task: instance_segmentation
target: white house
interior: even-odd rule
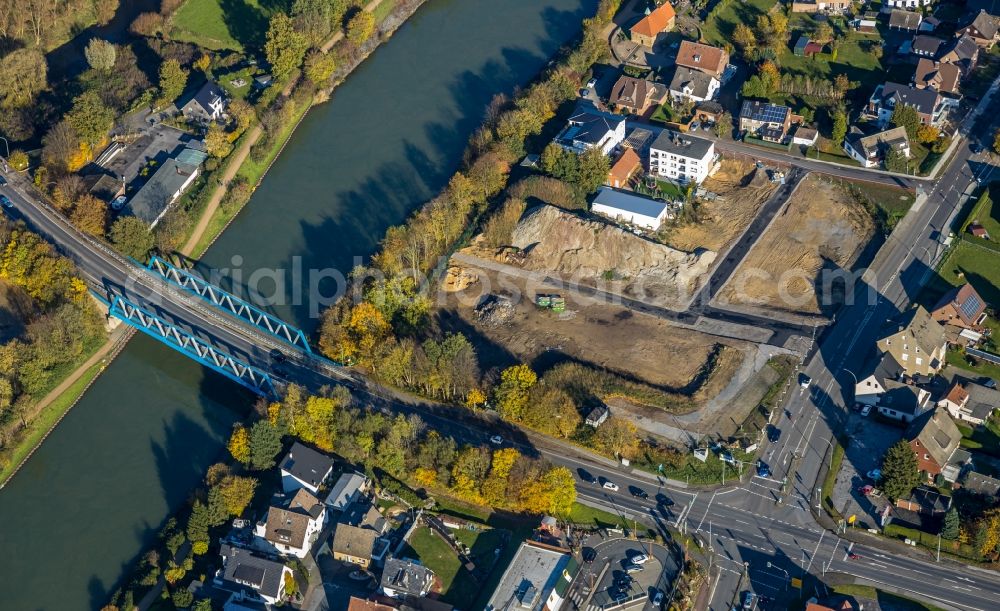
[[[356,473],[343,473],[332,488],[325,501],[326,505],[332,510],[337,511],[345,511],[347,507],[356,501],[360,496],[366,492],[369,482],[368,478],[362,474]]]
[[[625,140],[626,130],[626,123],[624,117],[601,112],[592,106],[581,105],[575,113],[569,118],[567,125],[555,139],[556,143],[565,149],[580,154],[592,148],[599,148],[606,156]]]
[[[843,147],[850,157],[856,160],[865,167],[870,168],[878,167],[891,149],[906,159],[910,157],[910,146],[905,128],[897,127],[866,136],[859,134],[851,134],[845,139]]]
[[[886,393],[886,384],[890,381],[898,381],[903,374],[904,370],[889,353],[884,353],[879,360],[871,362],[865,371],[859,372],[854,394],[855,402],[873,406],[877,404],[880,397]]]
[[[290,493],[303,488],[315,495],[331,474],[333,465],[333,459],[296,441],[280,464],[280,469],[283,492]]]
[[[182,106],[181,112],[188,121],[199,123],[208,123],[222,118],[225,110],[225,99],[223,89],[211,81],[207,81],[189,101]]]
[[[294,578],[292,570],[279,562],[256,555],[249,550],[223,544],[220,551],[224,567],[213,580],[218,587],[235,593],[232,600],[262,601],[268,604],[275,604],[284,597],[286,582]]]
[[[936,0],[884,0],[883,5],[883,10],[894,8],[903,9],[916,9],[923,6],[927,6],[933,3]]]
[[[890,380],[885,382],[886,392],[879,398],[878,412],[886,417],[906,423],[911,422],[929,407],[929,393],[924,390],[910,384]]]
[[[721,83],[712,75],[686,67],[678,66],[669,85],[669,91],[672,98],[678,101],[686,99],[695,102],[700,102],[715,99]]]
[[[301,558],[305,558],[326,522],[326,506],[305,489],[300,489],[286,506],[271,506],[268,511],[266,521],[257,523],[255,530],[256,546],[266,551]]]
[[[417,563],[407,560],[395,558],[385,561],[385,565],[380,583],[380,591],[387,596],[402,599],[408,597],[420,598],[428,594],[435,581],[435,574],[429,569]]]
[[[713,141],[669,130],[663,130],[651,144],[649,165],[651,174],[684,184],[691,183],[700,184],[709,174],[716,160]]]
[[[669,209],[667,203],[650,199],[607,187],[602,187],[592,201],[591,211],[618,221],[653,230],[657,229],[666,218]]]
[[[1000,391],[983,386],[972,381],[956,376],[947,394],[938,401],[937,406],[945,408],[951,416],[957,420],[965,421],[975,425],[980,425],[990,418],[993,412],[1000,407]]]

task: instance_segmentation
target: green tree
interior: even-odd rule
[[[126,215],[118,218],[112,225],[109,235],[111,242],[119,252],[139,261],[144,261],[148,253],[154,247],[155,237],[144,222],[134,216]]]
[[[907,495],[920,483],[920,475],[916,455],[907,441],[900,440],[889,448],[883,458],[882,465],[882,488],[890,499],[894,501]]]
[[[275,465],[275,456],[282,450],[281,436],[277,428],[266,421],[256,421],[251,428],[249,436],[250,458],[250,467],[257,470],[264,470],[269,469]]]
[[[18,171],[23,171],[27,169],[29,165],[29,159],[27,155],[23,150],[15,149],[10,154],[8,161],[11,167]]]
[[[904,127],[910,140],[917,140],[917,133],[920,127],[921,123],[919,115],[914,107],[903,103],[897,103],[891,116],[891,122],[894,127]]]
[[[225,158],[231,153],[233,146],[229,140],[223,127],[217,123],[213,122],[209,127],[205,136],[204,142],[206,152],[217,158]]]
[[[578,183],[581,189],[585,193],[591,193],[597,190],[600,186],[606,182],[610,168],[610,160],[598,147],[592,147],[579,156],[578,177]]]
[[[545,173],[554,175],[556,169],[560,163],[565,151],[561,146],[554,142],[550,142],[543,150],[540,156],[540,164],[542,169]]]
[[[960,532],[960,518],[957,510],[953,505],[945,515],[943,526],[941,532],[941,537],[948,540],[954,540],[958,539]]]
[[[229,515],[236,516],[240,516],[252,500],[258,484],[258,480],[251,477],[235,476],[231,476],[224,479],[218,486],[221,498]]]
[[[94,38],[88,44],[85,50],[85,56],[91,68],[104,73],[108,73],[114,68],[117,55],[117,48],[114,44],[102,39]]]
[[[191,606],[192,611],[213,611],[212,602],[210,598],[202,598],[195,602],[192,607]]]
[[[209,541],[209,528],[213,525],[208,507],[200,500],[195,500],[192,506],[192,510],[187,523],[186,530],[187,538],[193,542]]]
[[[192,593],[185,588],[180,588],[171,593],[171,599],[174,605],[178,608],[188,608],[192,603],[194,598]]]
[[[740,50],[744,58],[748,58],[756,48],[757,44],[757,39],[752,29],[743,23],[738,23],[733,31],[732,40]]]
[[[364,10],[360,10],[348,20],[346,37],[352,44],[359,45],[366,41],[371,37],[375,30],[375,20],[374,15]]]
[[[324,53],[318,50],[313,50],[307,56],[305,60],[304,71],[307,79],[316,85],[323,85],[330,79],[336,68],[336,59],[334,55],[330,53]]]
[[[47,66],[45,57],[39,49],[18,49],[6,54],[0,60],[0,107],[7,108],[22,108],[32,103],[37,94],[47,88]]]
[[[886,170],[897,172],[907,172],[908,168],[908,162],[906,157],[900,152],[893,148],[889,148],[886,152],[884,158],[884,165]]]
[[[66,119],[81,139],[93,146],[104,140],[113,125],[115,117],[114,110],[105,105],[99,94],[95,91],[87,91],[74,99],[72,107],[67,115]]]
[[[713,127],[713,131],[717,137],[721,138],[732,132],[732,114],[725,110]]]
[[[993,148],[994,152],[1000,154],[1000,128],[994,134],[993,144]]]
[[[843,110],[839,109],[833,113],[833,124],[831,134],[831,138],[838,146],[842,144],[847,133],[848,123],[846,114]]]
[[[524,364],[520,364],[506,368],[501,374],[501,380],[494,393],[498,413],[507,421],[520,421],[523,417],[530,390],[537,381],[537,374]]]
[[[163,106],[171,104],[183,93],[187,83],[188,75],[188,71],[182,68],[179,62],[175,59],[167,59],[161,64],[159,72],[159,100],[158,105]]]
[[[277,80],[284,80],[297,68],[301,65],[305,53],[308,47],[308,41],[304,35],[296,31],[292,19],[283,12],[279,11],[271,18],[264,48],[266,57],[272,68],[272,73]]]

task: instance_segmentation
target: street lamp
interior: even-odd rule
[[[787,590],[788,584],[789,579],[790,581],[790,575],[787,570],[777,566],[768,561],[767,566],[769,569],[772,568],[782,571],[785,575],[784,590]]]

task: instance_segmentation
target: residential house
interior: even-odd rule
[[[951,96],[959,96],[959,83],[961,76],[961,69],[954,64],[937,62],[926,58],[920,58],[915,71],[913,83],[917,89],[930,89]]]
[[[284,493],[291,493],[303,487],[314,495],[332,474],[333,459],[296,441],[281,462],[280,467],[282,486]]]
[[[404,559],[392,558],[386,561],[379,586],[381,592],[387,596],[401,599],[408,596],[423,597],[429,592],[435,581],[435,574],[429,569],[417,563]]]
[[[905,423],[909,423],[925,412],[929,405],[930,393],[910,383],[905,383],[887,379],[884,383],[885,392],[880,396],[877,409],[879,413],[887,418],[896,420]]]
[[[784,141],[790,129],[792,112],[788,106],[781,106],[757,100],[744,100],[740,110],[739,127],[740,131],[767,141],[780,143]]]
[[[904,436],[909,443],[916,456],[918,464],[918,470],[926,473],[929,480],[941,472],[948,463],[954,451],[959,447],[962,436],[954,422],[945,410],[934,408],[925,412],[911,422]]]
[[[683,184],[695,183],[699,184],[707,178],[717,159],[713,141],[670,130],[663,130],[650,146],[649,170],[650,174]]]
[[[281,563],[255,554],[248,550],[223,544],[220,551],[223,562],[223,569],[214,581],[221,588],[238,593],[243,599],[261,600],[268,604],[275,604],[284,597],[286,581],[294,579],[292,570]]]
[[[589,412],[585,419],[585,424],[596,429],[607,420],[610,415],[610,411],[608,407],[602,404],[595,407]]]
[[[982,224],[977,221],[973,221],[973,222],[969,224],[968,229],[969,233],[975,237],[984,239],[989,240],[990,236],[988,232]]]
[[[233,592],[223,604],[222,611],[272,611],[272,606],[258,599],[249,599],[241,594]]]
[[[877,349],[883,353],[890,353],[909,375],[934,375],[944,366],[947,341],[942,327],[934,321],[921,305],[899,315],[882,333],[877,342]]]
[[[890,12],[889,25],[890,29],[912,31],[917,31],[922,20],[922,14],[904,10],[894,9]]]
[[[897,103],[914,107],[922,123],[938,126],[946,115],[945,110],[953,104],[945,101],[939,93],[931,89],[918,89],[913,86],[887,82],[875,89],[869,101],[868,108],[868,113],[877,118],[879,125],[887,126]]]
[[[83,177],[83,184],[89,194],[106,203],[109,204],[119,197],[125,195],[125,184],[122,177],[116,177],[106,174],[95,174]]]
[[[556,138],[555,142],[568,150],[580,154],[592,148],[599,148],[606,156],[625,140],[626,122],[624,117],[598,111],[592,104],[581,103],[574,114],[569,118],[567,125]]]
[[[866,136],[857,131],[852,131],[844,141],[843,147],[846,153],[865,167],[869,168],[880,167],[889,151],[893,151],[905,158],[910,158],[910,145],[905,128],[897,127]]]
[[[793,54],[800,56],[810,57],[823,52],[823,45],[819,43],[813,42],[806,36],[802,34],[799,38],[793,48]]]
[[[965,421],[977,426],[985,423],[1000,406],[1000,391],[984,386],[964,377],[956,375],[946,394],[938,401],[937,406],[946,410],[955,419]]]
[[[791,12],[796,13],[803,13],[814,14],[819,13],[838,14],[842,14],[850,10],[851,2],[847,0],[834,0],[798,1],[793,1],[791,7]]]
[[[196,92],[194,96],[181,107],[181,113],[190,122],[205,124],[221,119],[225,110],[225,99],[223,89],[212,81],[208,81]]]
[[[571,555],[567,550],[533,541],[525,541],[519,547],[514,557],[508,565],[487,603],[484,611],[504,611],[510,609],[521,609],[527,611],[558,610],[564,602],[568,588],[578,569],[577,563],[571,561]]]
[[[676,13],[669,1],[665,1],[630,28],[631,40],[644,47],[653,47],[657,37],[661,33],[671,30],[675,27]]]
[[[710,74],[686,67],[678,66],[675,70],[674,75],[668,87],[671,98],[676,101],[689,100],[695,102],[704,102],[715,98],[721,85],[717,79]]]
[[[922,6],[930,5],[935,0],[884,0],[883,7],[885,8],[911,10],[916,9]]]
[[[601,187],[591,203],[591,211],[621,222],[652,230],[656,230],[666,218],[669,211],[668,203],[605,187]]]
[[[952,498],[929,486],[921,485],[914,489],[905,497],[896,500],[895,506],[899,508],[929,516],[942,516],[951,508]]]
[[[959,327],[965,329],[979,329],[986,319],[986,303],[970,283],[966,283],[960,287],[956,287],[944,294],[930,313],[931,318],[940,324]]]
[[[642,169],[642,163],[638,153],[633,148],[625,147],[624,151],[610,168],[607,181],[608,185],[614,188],[628,188],[630,178]]]
[[[945,46],[946,41],[939,37],[922,34],[914,37],[911,46],[911,52],[920,57],[935,59]]]
[[[664,87],[649,80],[639,79],[623,75],[618,80],[612,88],[609,103],[613,108],[630,112],[637,115],[643,115],[648,111],[658,105],[663,103],[666,91]]]
[[[978,14],[964,26],[958,29],[955,33],[956,37],[967,36],[974,40],[979,47],[985,49],[990,49],[996,41],[998,37],[998,32],[997,19],[984,10],[980,10]]]
[[[633,149],[640,157],[640,159],[646,155],[648,151],[648,145],[653,139],[653,132],[647,129],[637,127],[632,129],[622,143],[622,147]]]
[[[960,483],[963,488],[981,495],[991,497],[996,497],[1000,496],[1000,479],[979,473],[973,469],[966,471]]]
[[[351,596],[348,602],[347,611],[396,611],[396,607],[373,601],[361,599],[354,596]]]
[[[176,160],[171,158],[164,161],[153,175],[131,198],[126,205],[126,212],[140,219],[152,228],[159,222],[173,204],[198,176],[200,170],[197,166],[180,163]]]
[[[792,136],[792,140],[793,144],[808,146],[812,146],[816,144],[818,137],[818,130],[799,124],[795,129]]]
[[[262,74],[254,77],[253,87],[259,90],[263,90],[270,86],[273,82],[273,76],[270,74]]]
[[[260,522],[256,525],[255,534],[258,539],[258,546],[270,552],[304,558],[309,552],[326,522],[326,506],[307,490],[303,488],[298,490],[287,504],[273,505],[269,508],[265,521]]]
[[[814,597],[808,600],[804,611],[860,611],[861,606],[855,605],[851,597],[839,596],[830,596],[822,599],[818,599]]]
[[[389,524],[375,505],[366,500],[362,502],[357,502],[349,506],[347,511],[340,517],[340,523],[362,528],[367,528],[373,530],[380,535],[385,533],[388,529]]]
[[[886,384],[891,381],[899,381],[903,374],[904,370],[889,353],[884,353],[877,359],[871,360],[865,369],[857,374],[857,382],[855,386],[854,399],[857,403],[874,406],[887,391]]]
[[[924,19],[919,26],[918,31],[922,32],[931,33],[937,30],[937,28],[941,25],[941,21],[938,17],[930,16]]]
[[[694,70],[708,74],[717,79],[722,79],[730,58],[729,53],[723,49],[700,43],[685,40],[681,42],[675,62],[676,66]]]
[[[976,42],[970,36],[966,35],[953,39],[940,53],[938,60],[943,63],[950,63],[959,67],[962,72],[963,78],[968,76],[973,71],[977,64],[980,49]]]
[[[365,569],[371,565],[373,549],[378,533],[370,528],[362,528],[345,524],[337,524],[331,543],[331,552],[336,560],[355,564]]]
[[[364,475],[360,473],[343,473],[331,489],[325,501],[325,502],[330,509],[336,511],[344,511],[350,505],[355,502],[366,493],[370,486],[368,478]]]

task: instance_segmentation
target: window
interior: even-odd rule
[[[901,360],[906,361],[908,360],[908,354],[904,353],[901,356]]]
[[[919,357],[915,358],[917,366],[918,365],[922,365],[923,363],[923,359]]]
[[[925,453],[923,457],[924,460],[928,460],[930,459],[929,454]]]

